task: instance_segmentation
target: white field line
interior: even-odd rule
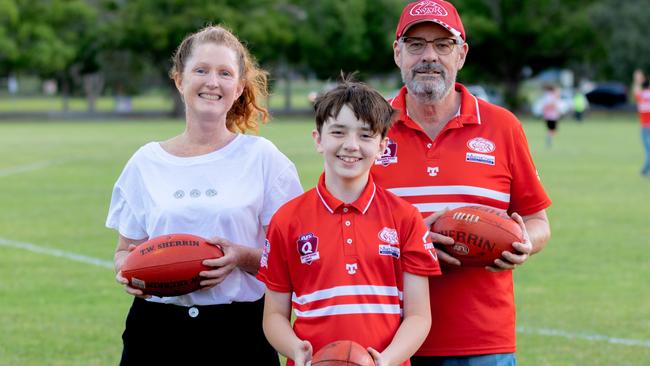
[[[525,334],[532,334],[536,335],[558,337],[582,340],[593,342],[605,342],[613,344],[618,344],[628,346],[637,346],[650,348],[650,340],[638,339],[632,339],[613,337],[599,334],[589,333],[573,333],[556,329],[538,328],[519,326],[517,328],[517,332]]]
[[[26,250],[31,252],[50,255],[97,266],[110,269],[115,268],[112,261],[100,259],[75,253],[57,249],[45,247],[30,243],[11,240],[0,237],[0,246],[10,247],[20,249]]]
[[[650,340],[638,339],[632,339],[613,337],[599,334],[587,333],[573,333],[557,329],[537,328],[532,327],[518,326],[517,333],[527,334],[583,340],[593,342],[603,342],[628,346],[637,346],[650,348]],[[31,252],[55,256],[104,268],[113,269],[113,262],[57,249],[44,247],[31,243],[11,240],[0,237],[0,246],[9,247],[26,250]]]
[[[0,169],[0,177],[3,177],[22,173],[29,172],[42,169],[54,165],[61,163],[63,161],[52,160],[48,160],[50,161],[45,161],[37,162],[29,164],[14,166]]]

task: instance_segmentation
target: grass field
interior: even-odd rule
[[[112,186],[129,156],[146,141],[164,139],[182,131],[184,125],[180,121],[66,122],[34,123],[23,121],[0,123],[0,365],[115,365],[119,360],[123,322],[131,300],[114,281],[110,265],[117,234],[103,227]],[[639,177],[642,154],[637,121],[632,117],[601,116],[580,124],[563,120],[553,149],[543,148],[543,125],[535,121],[525,121],[533,155],[546,188],[554,202],[549,211],[554,236],[547,249],[515,272],[516,296],[518,307],[518,363],[523,366],[560,365],[650,365],[650,180]],[[276,119],[261,131],[296,163],[305,189],[313,186],[323,166],[309,137],[311,121]],[[63,252],[35,253],[38,248],[64,251],[104,260],[91,264],[59,256]]]

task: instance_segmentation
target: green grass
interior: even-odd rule
[[[543,147],[544,126],[538,121],[526,121],[525,126],[540,175],[554,203],[548,211],[554,235],[546,250],[515,271],[518,324],[526,327],[552,329],[575,334],[594,334],[650,342],[650,291],[647,284],[650,274],[650,179],[642,179],[638,173],[642,160],[638,124],[633,117],[602,116],[580,125],[570,121],[563,121],[552,150]],[[103,226],[113,184],[129,156],[146,141],[165,139],[183,130],[182,121],[62,122],[37,123],[21,121],[0,123],[0,238],[32,243],[107,260],[111,259],[117,235]],[[0,365],[115,365],[119,359],[124,318],[131,299],[114,283],[112,270],[0,245]],[[650,365],[650,347],[520,333],[518,359],[520,365]],[[310,136],[313,122],[302,119],[278,119],[262,128],[261,134],[269,138],[297,164],[304,188],[313,187],[322,168],[320,157],[315,153]],[[17,172],[17,168],[31,166],[33,170]]]

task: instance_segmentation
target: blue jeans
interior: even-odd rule
[[[509,353],[507,354],[495,354],[471,356],[455,356],[433,357],[425,357],[415,356],[411,358],[411,365],[414,366],[516,366],[516,361],[514,353]]]
[[[641,135],[643,143],[645,150],[645,162],[641,173],[644,175],[650,175],[650,127],[642,127],[641,130]]]

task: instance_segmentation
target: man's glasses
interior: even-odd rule
[[[462,44],[454,38],[439,38],[429,41],[423,38],[417,37],[401,37],[402,40],[406,48],[409,53],[415,55],[419,55],[423,54],[426,47],[428,43],[433,43],[433,48],[437,54],[442,56],[450,54],[453,50],[456,44]]]

